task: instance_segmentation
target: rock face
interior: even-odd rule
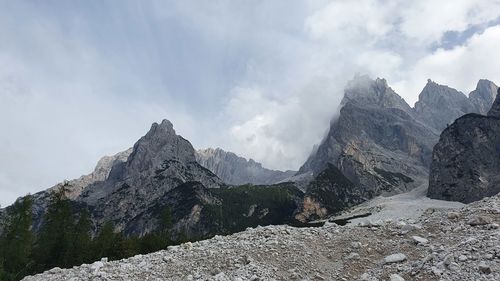
[[[422,91],[417,102],[415,104],[415,113],[424,123],[435,129],[439,132],[446,128],[447,124],[451,124],[456,118],[468,113],[475,112],[474,106],[464,94],[450,87],[438,84],[428,79],[428,82]]]
[[[310,171],[317,175],[330,163],[334,165],[351,181],[369,197],[389,192],[400,192],[414,188],[424,182],[427,177],[427,168],[430,163],[432,147],[437,141],[438,136],[434,131],[415,119],[411,107],[387,85],[386,81],[382,79],[373,80],[363,76],[357,78],[349,83],[346,89],[339,117],[331,123],[330,130],[328,134],[317,149],[300,169],[298,173],[304,173]]]
[[[483,115],[487,114],[495,99],[497,95],[498,86],[489,80],[481,79],[478,83],[476,89],[469,94],[469,98],[476,107],[477,113]]]
[[[433,147],[438,142],[440,131],[460,116],[470,113],[480,113],[485,114],[493,102],[498,86],[487,80],[480,80],[476,88],[468,97],[454,89],[436,83],[429,80],[413,109],[404,100],[389,87],[384,79],[372,80],[365,76],[359,76],[347,84],[338,118],[332,120],[329,133],[300,169],[298,174],[312,173],[315,177],[330,163],[336,166],[355,186],[367,198],[386,193],[398,193],[411,189],[427,182]]]
[[[252,159],[248,160],[231,152],[227,152],[219,148],[209,148],[196,151],[196,159],[198,163],[212,172],[228,184],[239,185],[250,183],[259,185],[272,184],[280,182],[294,175],[297,171],[279,171],[263,168],[261,164],[256,162]]]
[[[456,201],[467,203],[478,200],[484,197],[494,195],[500,192],[500,103],[498,97],[487,116],[475,114],[468,114],[458,119],[443,132],[433,151],[433,160],[430,171],[428,196],[432,198]]]

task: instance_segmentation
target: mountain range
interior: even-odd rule
[[[267,169],[257,162],[240,157],[233,153],[211,148],[196,151],[189,141],[176,134],[172,124],[167,120],[152,125],[149,131],[128,150],[101,159],[92,173],[71,181],[67,181],[33,195],[35,231],[41,226],[51,192],[64,188],[64,193],[71,201],[77,211],[85,209],[90,212],[94,232],[98,233],[105,224],[111,222],[117,231],[130,235],[143,235],[155,231],[164,209],[171,210],[173,220],[172,237],[200,238],[243,230],[249,226],[286,223],[299,225],[306,222],[325,218],[376,196],[404,192],[428,183],[431,168],[431,187],[436,173],[441,173],[434,162],[440,154],[432,148],[439,142],[441,130],[445,129],[444,134],[455,134],[450,124],[462,115],[475,116],[487,114],[495,99],[498,88],[492,81],[480,80],[475,90],[468,95],[429,80],[414,107],[409,106],[383,79],[373,80],[366,76],[357,76],[347,84],[337,117],[331,121],[328,133],[298,171],[278,171]],[[496,120],[495,106],[487,120]],[[490,170],[484,169],[486,174],[499,170],[496,166]]]
[[[433,148],[438,141],[441,130],[457,118],[467,113],[486,114],[492,104],[498,88],[492,81],[480,80],[476,88],[468,97],[462,93],[429,80],[413,109],[382,79],[372,80],[366,76],[358,76],[347,85],[338,118],[332,121],[327,135],[299,170],[298,174],[310,172],[314,175],[319,173],[330,163],[338,167],[343,174],[357,186],[364,197],[369,198],[378,195],[404,192],[427,183]]]

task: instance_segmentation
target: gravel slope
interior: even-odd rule
[[[225,237],[217,236],[213,239],[171,247],[164,251],[117,261],[102,261],[69,269],[56,268],[42,274],[25,278],[24,280],[220,280],[500,280],[500,196],[496,195],[453,211],[429,209],[417,220],[403,219],[376,224],[338,226],[332,223],[316,228],[295,228],[287,226],[276,226],[260,227]]]
[[[426,197],[428,184],[426,183],[408,192],[391,196],[379,196],[372,199],[347,210],[335,219],[358,216],[369,213],[372,215],[362,218],[358,218],[350,220],[350,224],[364,224],[368,221],[373,222],[382,222],[386,220],[405,219],[418,219],[428,208],[437,209],[457,209],[465,206],[465,204],[458,202],[431,199]]]

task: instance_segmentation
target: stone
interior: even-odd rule
[[[98,261],[91,264],[91,269],[93,272],[93,274],[97,274],[99,271],[104,265],[104,263],[100,261]]]
[[[351,253],[345,258],[349,260],[353,259],[356,260],[360,259],[360,255],[357,253]]]
[[[389,280],[392,281],[405,281],[405,279],[401,276],[397,274],[391,274]]]
[[[406,255],[405,255],[401,253],[395,253],[397,254],[392,254],[384,258],[384,262],[385,264],[396,263],[404,261],[407,259]]]
[[[418,244],[427,244],[429,242],[428,239],[422,238],[424,237],[416,236],[412,236],[413,241],[417,243]]]
[[[447,214],[447,218],[451,220],[456,220],[460,218],[460,216],[461,218],[460,213],[456,212],[448,212]]]
[[[471,216],[467,222],[467,224],[468,224],[472,226],[477,226],[490,224],[492,222],[491,218],[488,217],[483,215],[473,215],[472,218]]]
[[[362,246],[360,242],[351,242],[351,247],[354,249],[358,249],[362,247],[360,246]]]
[[[480,261],[478,268],[479,266],[479,270],[481,273],[488,274],[492,273],[491,267],[485,262],[483,260],[481,263]]]

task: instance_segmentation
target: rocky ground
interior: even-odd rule
[[[259,227],[225,237],[217,236],[213,239],[170,247],[166,250],[118,261],[101,261],[68,269],[55,268],[42,274],[25,278],[25,280],[222,280],[431,280],[500,280],[500,195],[452,210],[428,209],[417,219],[401,219],[376,223],[368,221],[359,225],[339,226],[333,223],[326,223],[323,227],[309,228],[295,228],[287,226],[277,226]]]

